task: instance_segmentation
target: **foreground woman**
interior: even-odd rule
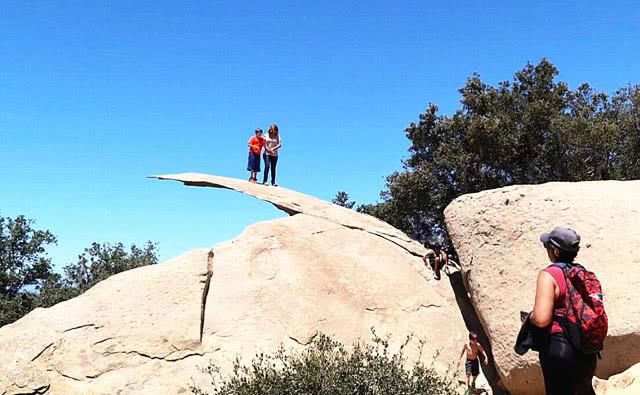
[[[557,227],[549,233],[542,234],[540,238],[546,250],[549,259],[552,264],[538,273],[534,308],[529,319],[532,324],[548,332],[548,339],[541,347],[539,354],[547,395],[595,395],[592,383],[597,364],[597,354],[585,354],[574,348],[568,338],[561,324],[560,315],[565,314],[565,299],[567,292],[567,281],[561,264],[573,265],[580,247],[580,237],[573,229]]]

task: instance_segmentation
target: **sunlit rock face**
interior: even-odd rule
[[[392,335],[392,345],[397,346],[409,334],[426,341],[422,358],[430,362],[437,353],[436,368],[443,372],[458,359],[461,345],[466,340],[466,332],[449,284],[429,279],[421,259],[424,249],[401,232],[379,220],[285,188],[266,187],[232,179],[195,174],[156,177],[180,181],[188,185],[217,187],[235,190],[267,201],[286,211],[291,216],[252,225],[236,238],[205,249],[198,249],[166,262],[121,273],[98,284],[81,296],[47,309],[37,309],[13,324],[0,328],[0,392],[8,394],[29,393],[71,394],[189,393],[189,384],[206,385],[209,379],[198,370],[212,360],[227,370],[238,354],[248,361],[258,351],[274,351],[280,346],[299,349],[309,343],[319,330],[348,344],[358,340],[370,341],[372,327],[381,336]],[[409,356],[417,356],[417,341],[408,351]],[[194,189],[193,193],[222,193]]]

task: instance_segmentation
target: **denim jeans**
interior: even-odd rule
[[[268,178],[269,174],[269,171],[271,171],[271,183],[273,186],[276,182],[276,167],[278,159],[278,156],[272,156],[267,154],[263,154],[265,166],[263,178],[263,183],[267,183]]]

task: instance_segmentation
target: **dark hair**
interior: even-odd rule
[[[476,340],[478,339],[478,335],[474,332],[469,332],[469,340]]]
[[[279,130],[277,125],[275,124],[271,124],[269,128],[269,132],[273,132],[277,135],[279,136]]]
[[[263,130],[261,128],[257,128],[256,130],[255,128],[255,133],[263,133]]]
[[[559,262],[569,263],[573,263],[578,253],[578,251],[569,251],[558,249],[559,253],[557,260]]]

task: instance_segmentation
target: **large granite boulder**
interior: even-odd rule
[[[206,384],[208,379],[198,370],[212,360],[226,370],[238,354],[248,361],[257,351],[274,351],[281,345],[292,348],[303,348],[319,330],[347,343],[371,339],[371,328],[399,343],[409,334],[425,340],[424,357],[428,362],[438,353],[436,366],[442,373],[456,360],[466,332],[451,289],[446,282],[436,282],[426,275],[420,256],[424,253],[423,247],[384,222],[287,189],[266,187],[237,180],[193,174],[160,177],[182,181],[187,185],[214,186],[237,190],[268,201],[288,212],[291,216],[250,226],[237,238],[206,249],[195,250],[170,261],[121,273],[98,284],[81,296],[48,309],[38,309],[16,322],[0,329],[0,394],[73,394],[188,393],[189,383]],[[415,356],[417,351],[410,348],[409,353]]]
[[[607,380],[594,379],[596,392],[599,395],[636,395],[640,394],[640,362],[625,371],[616,375],[612,376]]]
[[[640,306],[637,295],[640,288],[640,181],[608,182],[552,183],[534,186],[514,186],[462,196],[450,204],[445,211],[447,226],[464,268],[472,301],[490,339],[497,368],[504,384],[514,394],[543,394],[543,382],[535,351],[521,357],[514,353],[513,345],[520,326],[520,310],[530,311],[533,305],[537,272],[549,264],[546,253],[539,240],[539,235],[558,225],[574,228],[582,237],[582,248],[576,260],[596,272],[603,285],[610,326],[603,357],[598,366],[597,375],[603,379],[620,372],[640,361]]]

